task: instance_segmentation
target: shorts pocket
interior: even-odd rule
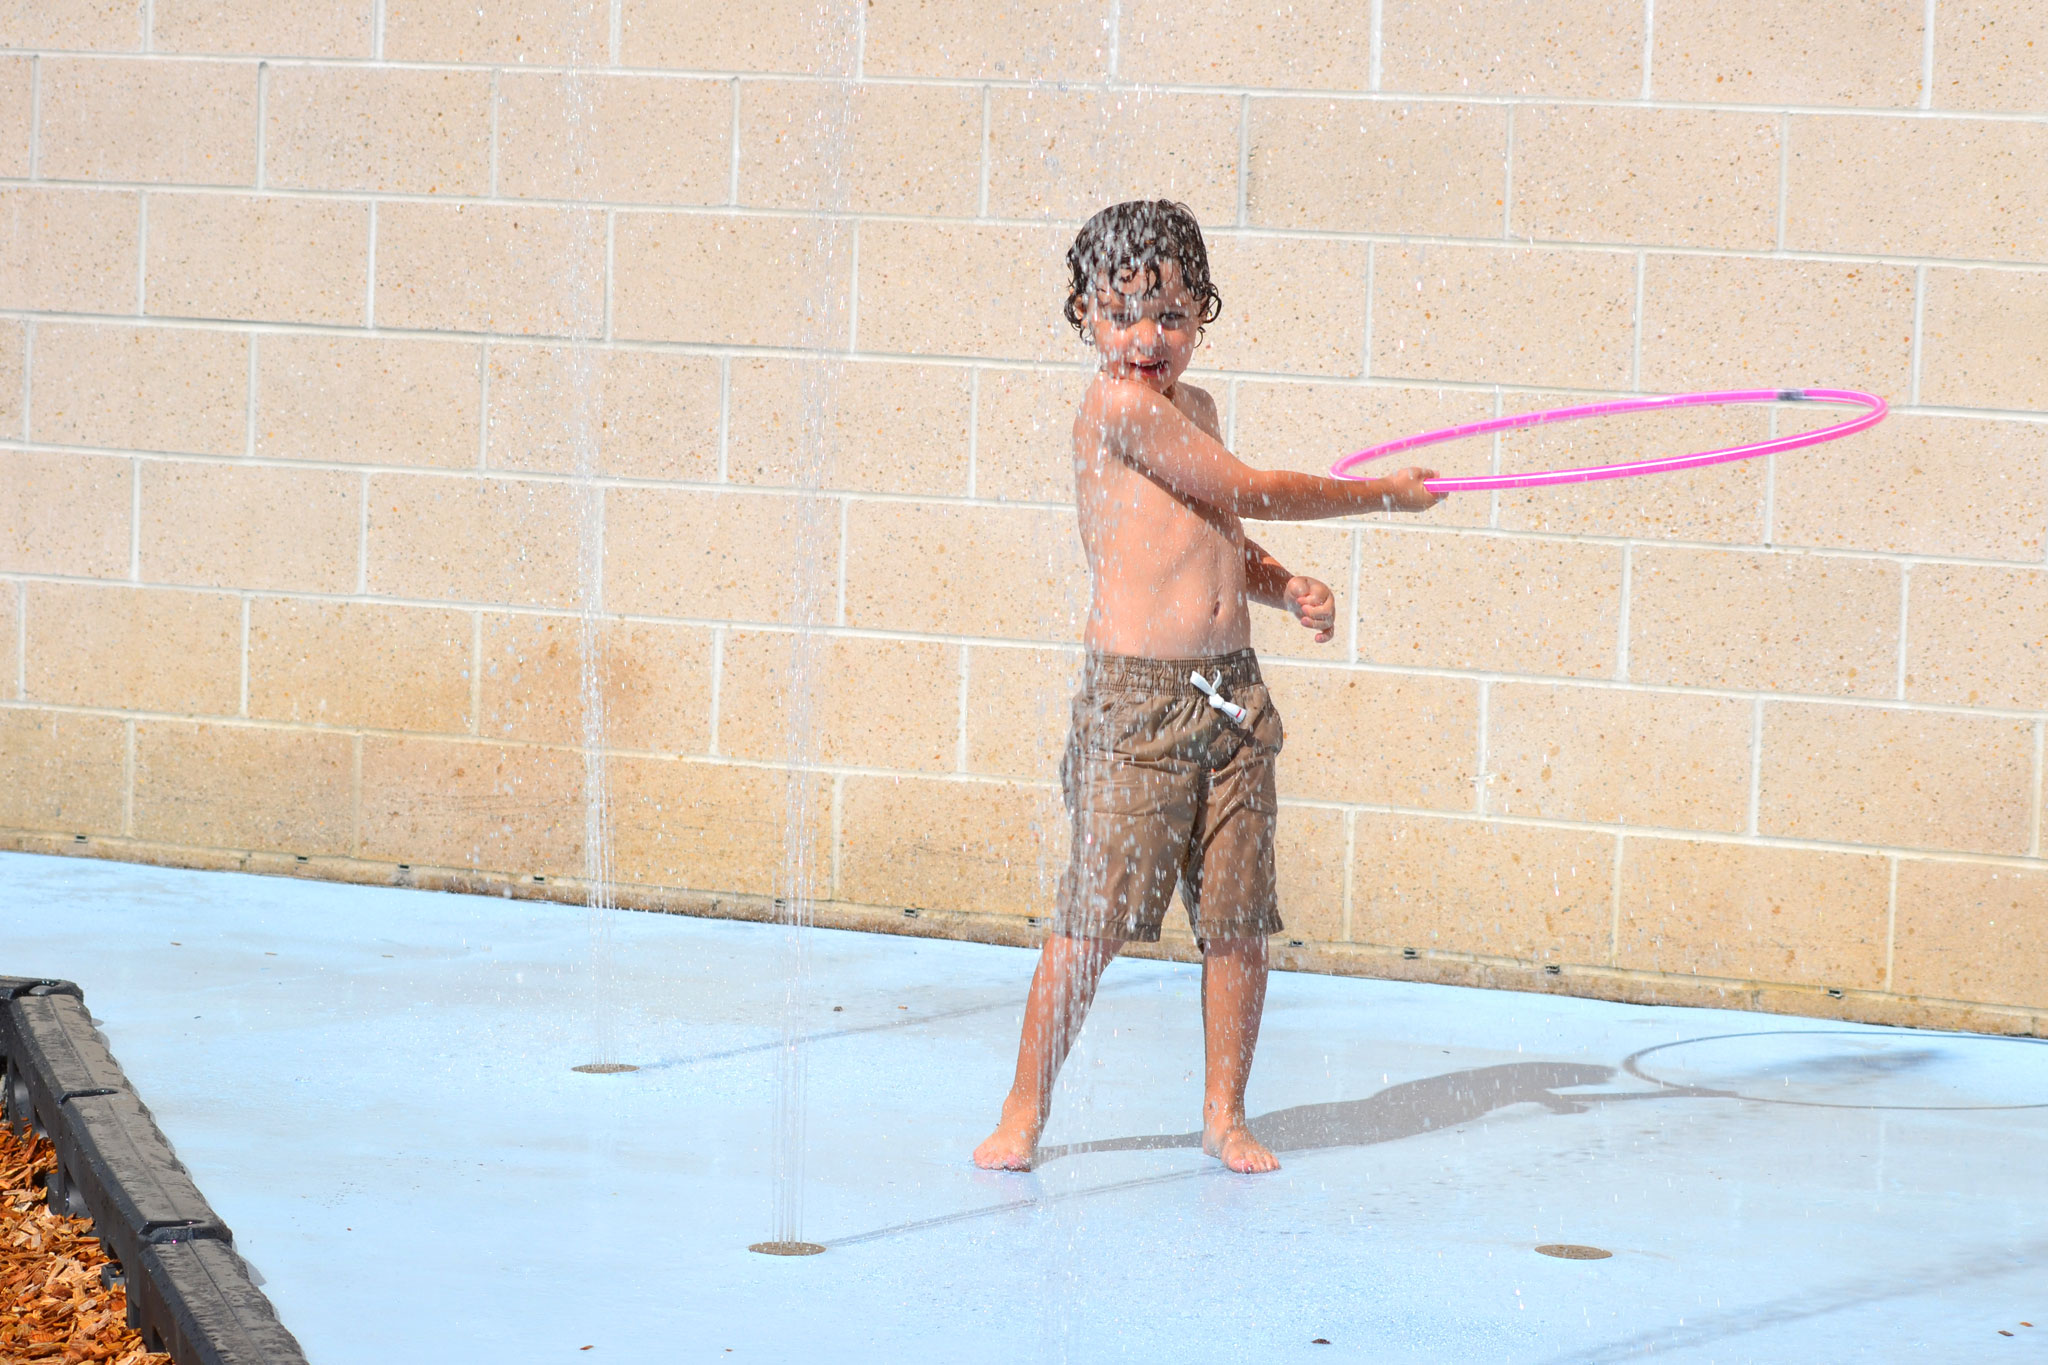
[[[1283,722],[1266,686],[1262,682],[1246,690],[1247,709],[1250,713],[1247,726],[1254,746],[1262,753],[1270,757],[1279,754],[1284,747],[1285,735]]]
[[[1070,750],[1063,785],[1069,809],[1094,814],[1141,816],[1162,815],[1174,809],[1179,791],[1187,784],[1166,767],[1136,762],[1119,755]]]

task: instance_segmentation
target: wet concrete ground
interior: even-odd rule
[[[814,1258],[762,1257],[744,1248],[770,1235],[777,1051],[788,989],[780,929],[623,912],[609,918],[610,981],[592,979],[593,916],[575,907],[0,854],[0,972],[75,978],[133,1079],[315,1363],[747,1361],[2011,1361],[2048,1359],[2048,1162],[2048,1056],[2047,1044],[1763,1016],[1287,974],[1275,975],[1250,1105],[1285,1164],[1277,1176],[1231,1176],[1194,1149],[1201,1061],[1194,968],[1126,960],[1114,965],[1064,1084],[1038,1172],[998,1176],[967,1163],[1005,1087],[1032,955],[1012,949],[818,931],[809,943],[806,1236],[830,1248]],[[636,1073],[585,1076],[605,1029]],[[1533,1249],[1558,1242],[1611,1250],[1606,1260],[1557,1260]]]

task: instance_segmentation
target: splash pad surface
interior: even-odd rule
[[[811,1017],[811,1176],[804,1233],[828,1249],[809,1258],[750,1255],[766,1231],[780,1002],[774,926],[619,913],[616,1033],[636,1073],[579,1075],[591,1034],[581,907],[0,854],[0,934],[13,970],[78,978],[128,1072],[318,1365],[398,1361],[955,1360],[1571,1360],[1987,1359],[2047,1319],[2048,1172],[2011,1156],[2048,1138],[2048,1110],[1966,1106],[2048,1102],[2048,1045],[1747,1014],[1276,973],[1250,1098],[1256,1126],[1283,1151],[1277,1176],[1231,1177],[1190,1146],[1201,1062],[1192,967],[1118,962],[1072,1061],[1038,1172],[998,1176],[967,1165],[1006,1082],[1031,955],[997,947],[816,931]],[[1536,1253],[1539,1245],[1611,1251],[1606,1259]]]

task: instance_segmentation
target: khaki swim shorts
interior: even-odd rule
[[[1156,941],[1177,884],[1197,940],[1269,936],[1280,931],[1275,870],[1276,758],[1283,745],[1283,727],[1261,678],[1252,649],[1226,655],[1173,661],[1091,654],[1073,708],[1073,727],[1060,770],[1065,799],[1073,818],[1070,861],[1059,888],[1054,930],[1067,935]],[[1230,719],[1189,681],[1197,669],[1247,715],[1241,724]]]

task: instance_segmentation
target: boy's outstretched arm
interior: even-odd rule
[[[1240,516],[1268,520],[1310,520],[1377,510],[1425,510],[1443,499],[1422,485],[1435,471],[1411,468],[1377,480],[1344,480],[1298,472],[1256,470],[1242,462],[1159,393],[1133,381],[1107,385],[1101,415],[1111,448],[1179,493]]]
[[[1328,643],[1334,636],[1335,598],[1329,587],[1318,579],[1291,574],[1270,552],[1247,538],[1244,544],[1247,598],[1256,603],[1288,611],[1306,628],[1315,631],[1316,643]]]

